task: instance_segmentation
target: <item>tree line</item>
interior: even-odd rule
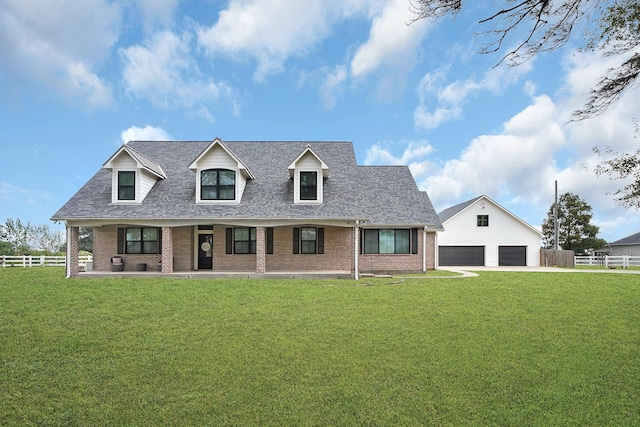
[[[66,247],[65,236],[64,232],[52,229],[49,225],[44,224],[40,225],[36,225],[29,222],[25,223],[18,219],[7,218],[4,224],[0,224],[0,255],[53,255],[64,254]],[[92,252],[92,229],[81,227],[80,229],[79,246],[80,250]]]

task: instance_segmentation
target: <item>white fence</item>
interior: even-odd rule
[[[11,267],[26,267],[49,266],[60,266],[64,267],[66,264],[66,260],[65,256],[29,256],[0,256],[0,265],[2,268]],[[84,256],[79,256],[79,267],[86,267],[87,262],[92,263],[93,259],[92,255],[86,255]]]
[[[575,256],[575,266],[601,266],[609,268],[618,267],[624,268],[635,267],[640,267],[640,256],[620,255],[622,256],[611,256],[606,255],[602,256]]]

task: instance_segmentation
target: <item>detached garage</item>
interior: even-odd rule
[[[437,234],[438,248],[436,266],[540,266],[540,247],[541,232],[537,230],[517,217],[489,198],[483,195],[444,210],[438,214],[445,230]]]

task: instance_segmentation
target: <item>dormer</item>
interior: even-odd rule
[[[140,204],[145,198],[158,179],[165,179],[166,176],[160,165],[141,154],[125,144],[103,165],[103,168],[111,170],[112,174],[112,203],[117,204]]]
[[[203,204],[236,204],[240,203],[247,181],[255,178],[247,166],[217,137],[190,165],[189,169],[196,173],[196,203]]]
[[[303,151],[288,167],[290,177],[294,182],[294,204],[323,204],[323,188],[324,180],[329,177],[329,169],[326,163],[311,149],[309,144]]]

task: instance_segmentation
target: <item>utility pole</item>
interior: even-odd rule
[[[558,216],[559,212],[558,205],[558,188],[557,179],[555,182],[555,192],[554,215],[554,246],[556,250],[559,250],[559,237]]]

